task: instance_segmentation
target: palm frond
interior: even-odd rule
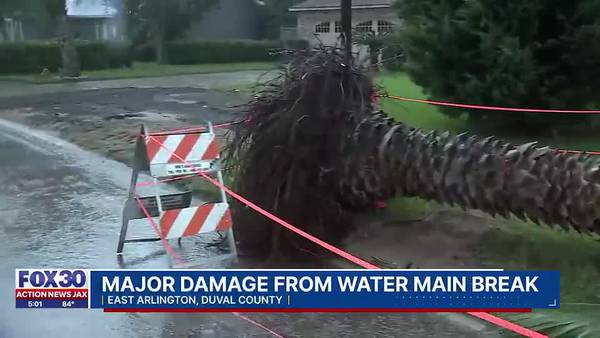
[[[566,306],[558,310],[547,310],[530,313],[503,315],[503,317],[554,338],[595,338],[600,337],[600,306]]]

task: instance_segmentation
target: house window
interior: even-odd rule
[[[95,40],[103,40],[104,28],[104,23],[102,22],[96,22],[95,25]]]
[[[369,32],[373,31],[372,26],[372,21],[364,21],[366,22],[359,23],[356,27],[356,31],[359,32]]]
[[[113,24],[111,26],[110,35],[112,40],[116,40],[118,35],[117,28],[117,26]]]
[[[378,23],[378,30],[377,28],[378,33],[384,33],[391,32],[393,29],[393,25],[391,22],[383,20],[379,20]]]
[[[95,28],[96,40],[113,40],[117,38],[117,29],[116,25],[110,22],[102,21],[100,22],[96,22],[95,24]]]
[[[324,23],[320,23],[315,26],[315,32],[318,33],[329,33],[330,31],[330,22],[322,22]]]
[[[335,33],[341,33],[343,31],[342,26],[340,21],[335,21]]]
[[[22,22],[19,20],[9,18],[5,18],[4,20],[5,30],[5,36],[4,38],[9,41],[12,41],[23,40],[23,33]]]

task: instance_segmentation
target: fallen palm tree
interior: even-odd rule
[[[346,66],[343,53],[334,48],[321,48],[317,50],[298,52],[279,77],[266,85],[249,105],[245,123],[235,127],[228,160],[236,162],[235,183],[238,192],[280,217],[327,241],[338,242],[352,229],[355,214],[371,209],[376,201],[398,196],[415,196],[507,217],[512,213],[518,217],[578,231],[600,233],[600,171],[596,162],[585,155],[567,155],[531,144],[515,146],[491,137],[482,138],[465,134],[453,136],[448,133],[425,132],[394,121],[376,107],[371,100],[376,89],[366,70],[358,66]],[[299,249],[308,245],[293,233],[280,232],[278,227],[252,211],[239,206],[235,215],[240,246],[244,252],[267,254],[271,250]]]

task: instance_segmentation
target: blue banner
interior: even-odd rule
[[[184,309],[200,311],[248,310],[285,311],[358,311],[392,310],[511,309],[558,308],[560,296],[559,271],[445,270],[253,270],[91,270],[89,282],[90,307],[94,308],[115,309]]]

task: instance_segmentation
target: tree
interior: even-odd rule
[[[263,4],[260,7],[262,11],[264,18],[265,32],[267,37],[273,39],[278,39],[280,36],[280,28],[283,26],[295,26],[296,18],[294,13],[289,12],[289,8],[294,5],[303,1],[304,0],[265,0],[259,3]]]
[[[63,77],[79,77],[81,74],[81,64],[75,44],[75,38],[71,28],[67,12],[66,0],[40,0],[43,4],[43,8],[45,13],[55,28],[57,41],[60,49],[62,66],[60,70],[60,75]],[[79,2],[83,0],[75,0]]]
[[[133,29],[145,32],[149,41],[151,42],[155,49],[157,63],[163,63],[167,60],[164,49],[165,42],[169,39],[173,39],[181,36],[191,24],[192,20],[200,18],[202,14],[216,4],[219,0],[124,0],[129,20],[129,24]],[[115,2],[119,3],[119,0],[106,0]]]
[[[378,70],[379,68],[379,56],[382,50],[388,41],[391,34],[388,32],[381,32],[377,33],[373,31],[369,31],[365,32],[361,31],[355,31],[353,35],[354,35],[354,43],[360,45],[364,45],[368,47],[370,65],[373,69]]]
[[[366,70],[357,65],[352,65],[349,82],[345,80],[346,66],[344,53],[333,47],[299,52],[279,76],[257,93],[241,119],[247,122],[236,126],[229,154],[238,193],[289,222],[326,241],[339,243],[352,228],[354,215],[373,209],[374,202],[398,196],[413,196],[467,208],[480,209],[492,215],[508,216],[512,213],[520,218],[557,225],[579,231],[600,233],[600,170],[598,162],[588,157],[561,154],[546,147],[540,148],[532,144],[512,145],[491,137],[485,138],[463,134],[456,136],[446,133],[426,133],[393,120],[370,101],[376,88]],[[293,232],[278,232],[279,227],[248,208],[242,206],[234,209],[240,249],[249,253],[262,254],[269,253],[269,249],[286,250],[313,247]]]
[[[406,69],[415,82],[424,88],[427,94],[435,99],[490,105],[537,108],[574,109],[586,109],[600,101],[597,91],[600,81],[600,0],[569,1],[551,0],[534,0],[530,1],[512,0],[501,1],[485,0],[462,1],[450,0],[404,0],[396,3],[403,22],[400,31],[407,58]],[[497,124],[515,117],[534,126],[543,126],[542,122],[551,122],[562,117],[555,115],[529,114],[521,116],[517,114],[487,113],[478,111],[470,113],[472,118],[479,119],[485,117]],[[451,114],[461,113],[455,109],[446,111]]]

